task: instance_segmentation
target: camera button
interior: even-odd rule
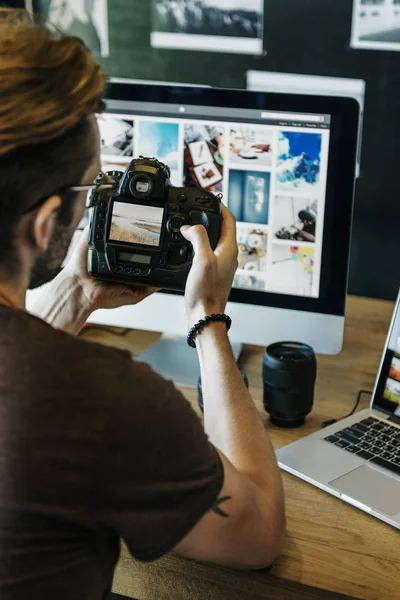
[[[173,213],[178,213],[180,212],[180,208],[179,205],[173,204],[172,203],[169,207],[169,211]]]
[[[105,211],[101,211],[98,213],[98,217],[101,219],[105,219],[106,217],[106,213]]]
[[[186,202],[188,198],[186,194],[180,194],[178,197],[178,201],[184,203],[182,202]]]
[[[114,272],[119,273],[123,272],[123,267],[119,265],[115,266],[112,269]]]
[[[123,269],[123,273],[126,274],[130,274],[132,273],[132,269],[129,267],[124,267]]]
[[[100,233],[96,234],[95,238],[97,241],[101,241],[104,240],[104,235]]]
[[[137,268],[133,268],[135,269],[132,269],[132,274],[136,275],[140,275],[141,273],[141,269]]]
[[[97,223],[96,228],[99,230],[104,230],[105,226],[104,223]]]
[[[100,207],[103,208],[107,208],[108,206],[108,202],[106,201],[104,201],[100,203]]]

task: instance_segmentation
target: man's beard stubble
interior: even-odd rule
[[[46,251],[38,257],[32,268],[30,281],[29,285],[29,289],[35,289],[49,282],[57,276],[62,269],[61,265],[65,259],[74,233],[70,226],[63,225],[58,223],[55,227],[48,247]]]

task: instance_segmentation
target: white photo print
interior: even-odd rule
[[[263,22],[264,0],[152,0],[152,25],[151,46],[156,47],[170,47],[217,52],[230,52],[252,54],[261,54],[263,50]]]
[[[351,41],[351,46],[355,48],[378,50],[400,51],[400,0],[354,0],[353,9],[353,17]]]
[[[82,38],[93,53],[100,56],[105,57],[109,56],[108,4],[108,0],[26,0],[27,9],[35,13],[43,15],[47,24],[69,35],[73,35]]]

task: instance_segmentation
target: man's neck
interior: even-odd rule
[[[0,304],[6,305],[15,308],[25,309],[25,302],[26,290],[25,286],[17,283],[9,284],[11,283],[0,282]]]

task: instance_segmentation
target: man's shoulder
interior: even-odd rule
[[[109,389],[115,389],[115,393],[126,378],[131,379],[136,376],[141,380],[151,375],[151,369],[142,363],[133,360],[132,354],[128,350],[123,350],[87,340],[83,337],[76,337],[54,328],[44,321],[29,313],[22,311],[12,311],[7,316],[7,327],[0,333],[0,346],[7,350],[7,359],[12,369],[19,367],[31,371],[36,370],[42,381],[52,375],[54,380],[63,380],[64,384],[68,381],[68,386],[82,385],[87,389],[94,385],[104,385]]]
[[[31,324],[31,332],[35,339],[37,332],[37,339],[46,343],[50,351],[54,346],[62,350],[60,351],[71,353],[77,357],[89,355],[92,360],[100,359],[112,362],[117,361],[131,361],[132,357],[131,353],[128,351],[102,344],[93,341],[89,341],[82,336],[76,337],[53,327],[46,322],[32,314],[25,312],[24,317]]]

